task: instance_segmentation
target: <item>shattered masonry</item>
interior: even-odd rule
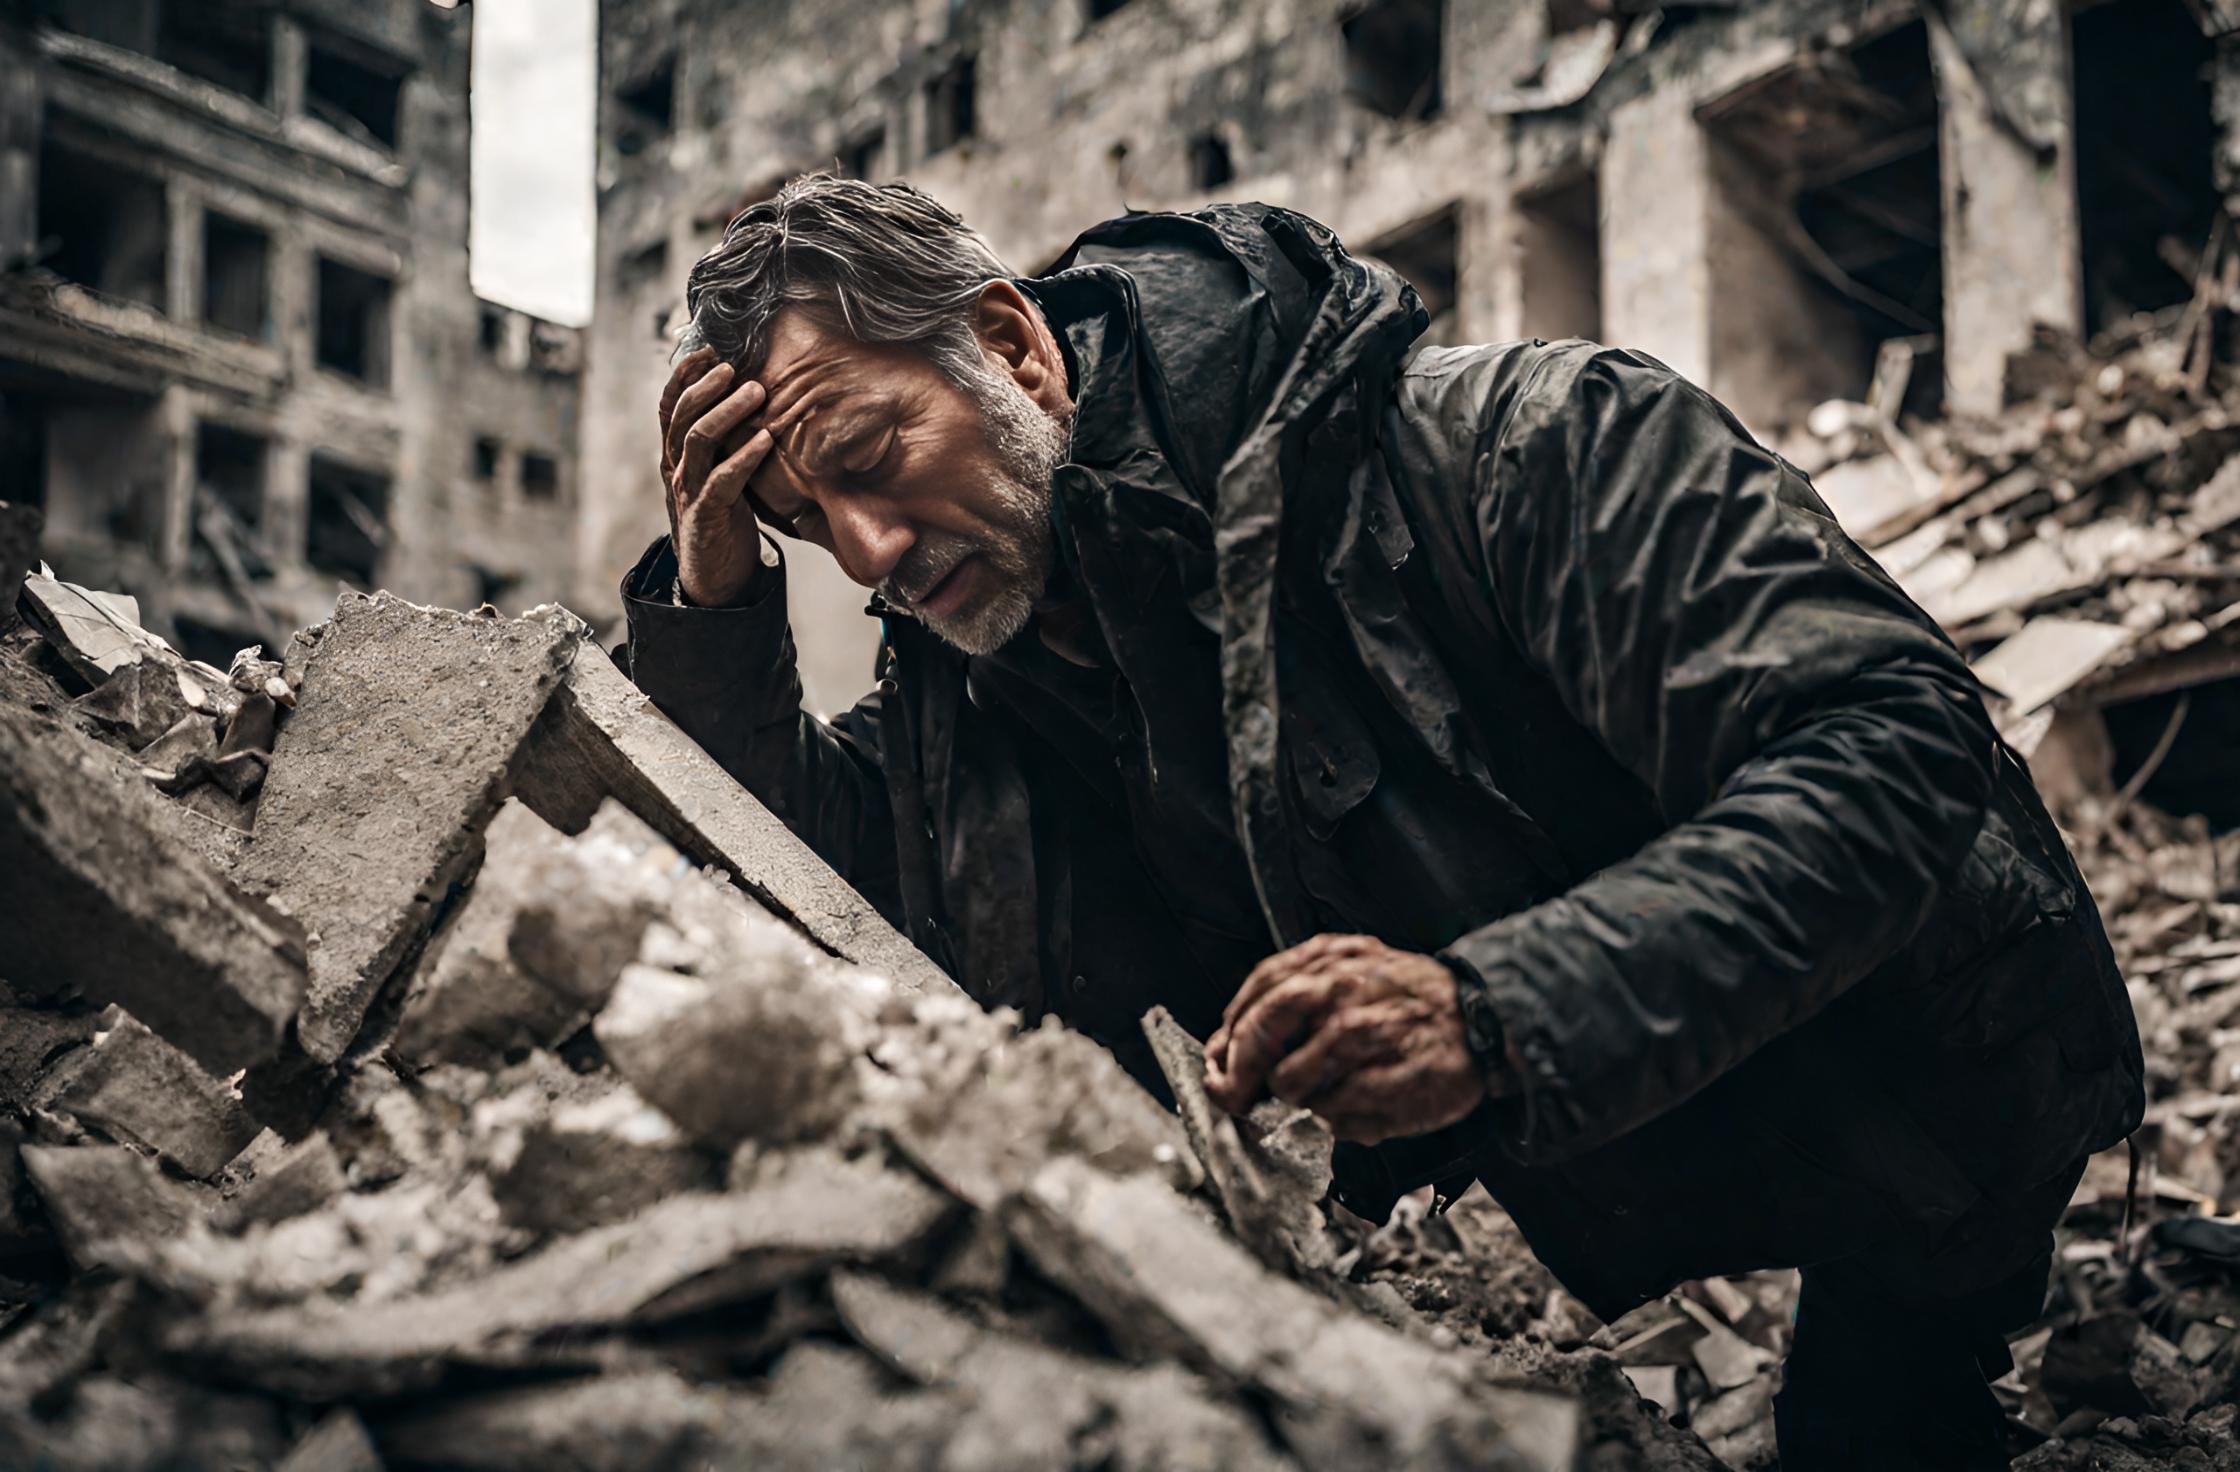
[[[572,597],[580,334],[476,298],[467,282],[469,9],[413,0],[39,0],[0,6],[0,496],[46,508],[45,556],[91,584],[138,595],[148,625],[211,664],[322,618],[342,583],[467,608],[491,599],[509,610]]]
[[[669,1465],[1340,1469],[1364,1464],[1562,1470],[1593,1445],[1651,1467],[1711,1468],[1701,1444],[1658,1422],[1606,1359],[1490,1357],[1479,1329],[1426,1317],[1393,1284],[1459,1254],[1456,1243],[1370,1233],[1325,1218],[1330,1138],[1309,1116],[1271,1105],[1245,1122],[1214,1114],[1172,1022],[1146,1019],[1184,1107],[1180,1121],[1084,1037],[983,1011],[949,984],[634,693],[574,619],[555,607],[504,620],[349,594],[277,664],[245,659],[229,672],[185,660],[132,623],[132,602],[36,574],[0,634],[0,740],[11,754],[0,838],[36,904],[8,907],[0,1008],[0,1464],[76,1467]],[[120,686],[174,695],[139,723],[118,719]]]

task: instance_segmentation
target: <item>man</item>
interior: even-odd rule
[[[671,527],[626,581],[632,676],[686,729],[981,1000],[1064,1017],[1147,1073],[1136,1019],[1157,1001],[1208,1038],[1207,1085],[1232,1110],[1271,1093],[1325,1115],[1342,1137],[1339,1199],[1377,1218],[1408,1188],[1482,1179],[1562,1281],[1607,1319],[1693,1276],[1802,1264],[1800,1315],[1776,1419],[1787,1469],[2004,1466],[2001,1418],[1985,1379],[2006,1366],[2002,1335],[2040,1310],[2053,1223],[2091,1152],[2125,1137],[2142,1115],[2139,1042],[2094,907],[2020,765],[1996,737],[1963,660],[1831,519],[1806,482],[1701,392],[1642,355],[1574,343],[1410,350],[1426,319],[1412,291],[1301,217],[1259,205],[1121,218],[1089,231],[1047,277],[1018,281],[956,217],[908,187],[805,177],[741,216],[690,276],[693,340],[660,405]],[[885,616],[878,691],[830,725],[801,713],[778,554],[765,529],[824,546]]]

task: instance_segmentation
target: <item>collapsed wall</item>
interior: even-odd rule
[[[10,889],[0,951],[0,1464],[55,1466],[780,1466],[1252,1468],[1715,1466],[1699,1441],[1661,1424],[1601,1356],[1497,1360],[1369,1271],[1395,1254],[1326,1214],[1330,1137],[1310,1116],[1274,1105],[1236,1121],[1206,1106],[1191,1040],[1157,1013],[1146,1021],[1182,1106],[1178,1118],[1085,1038],[973,1005],[642,699],[557,608],[505,621],[350,594],[276,666],[245,655],[230,672],[184,661],[134,626],[130,604],[38,575],[0,639],[0,848]]]

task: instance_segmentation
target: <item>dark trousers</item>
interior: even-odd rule
[[[1803,1268],[1793,1343],[1774,1402],[1781,1472],[1971,1472],[2008,1467],[2004,1413],[1988,1384],[2013,1367],[2004,1338],[2034,1321],[2043,1311],[2053,1244],[2051,1229],[2082,1171],[2083,1162],[2013,1205],[2006,1225],[2015,1233],[2022,1269],[1987,1287],[1935,1299],[1894,1290],[1886,1277],[1851,1259]]]

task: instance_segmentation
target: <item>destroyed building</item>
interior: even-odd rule
[[[470,11],[417,0],[9,0],[0,6],[0,498],[45,507],[45,555],[77,576],[139,596],[143,617],[189,652],[222,665],[239,646],[278,642],[331,607],[338,587],[393,588],[430,603],[522,607],[567,593],[572,571],[581,350],[577,332],[476,298],[467,281]]]
[[[883,0],[742,7],[719,0],[639,0],[601,6],[598,305],[588,341],[583,608],[608,609],[616,579],[663,524],[651,420],[686,270],[737,210],[809,168],[911,180],[956,209],[1020,272],[1040,271],[1087,225],[1120,212],[1249,197],[1305,211],[1408,276],[1433,312],[1433,342],[1581,336],[1650,352],[1710,389],[1777,448],[1797,449],[1811,408],[1827,400],[1866,401],[1886,351],[1906,357],[1905,413],[1990,414],[2009,399],[2008,361],[2044,329],[2079,338],[2186,299],[2228,186],[2239,71],[2222,36],[2230,6],[2158,0],[2024,6],[2008,0],[1798,0],[1661,5],[1371,0],[1322,7],[1281,0],[980,0],[935,8]],[[806,548],[791,584],[811,704],[839,710],[867,688],[873,634],[858,591]]]

